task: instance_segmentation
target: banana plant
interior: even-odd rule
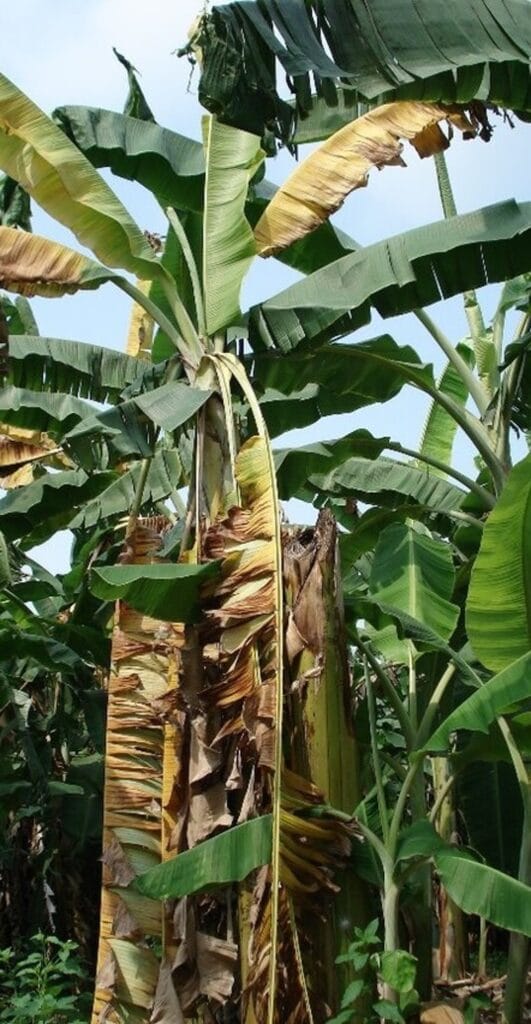
[[[336,766],[319,776],[328,736],[311,732],[319,704],[304,695],[321,678],[325,705],[341,669],[326,668],[294,590],[283,595],[279,493],[329,505],[348,526],[356,553],[348,612],[352,623],[365,616],[377,629],[399,623],[409,686],[403,702],[376,654],[379,641],[353,636],[364,658],[380,824],[391,845],[358,821],[383,866],[387,950],[398,943],[398,899],[403,880],[399,842],[409,797],[420,822],[422,764],[434,712],[456,670],[476,686],[480,677],[451,643],[459,610],[453,600],[454,568],[441,541],[406,521],[418,519],[449,536],[461,557],[457,528],[473,530],[473,548],[508,474],[507,437],[512,416],[525,417],[525,330],[507,355],[511,385],[498,378],[474,309],[472,345],[455,349],[422,309],[441,297],[528,272],[529,208],[512,202],[361,249],[327,223],[328,214],[380,163],[397,162],[400,138],[411,138],[422,152],[436,153],[448,143],[438,124],[448,119],[472,134],[479,130],[476,113],[401,99],[341,130],[294,175],[295,205],[288,186],[276,192],[259,179],[263,156],[257,136],[208,118],[203,125],[203,149],[145,119],[66,108],[51,122],[7,81],[1,81],[0,165],[95,253],[100,263],[37,237],[0,228],[0,280],[5,288],[25,294],[55,294],[112,282],[130,295],[158,329],[150,356],[134,360],[51,340],[40,348],[34,336],[9,339],[16,408],[4,414],[53,436],[74,468],[41,477],[0,504],[0,515],[10,539],[36,544],[56,522],[81,530],[128,512],[129,529],[120,564],[95,566],[90,587],[99,602],[119,601],[112,681],[113,716],[109,719],[104,902],[96,1008],[115,1015],[131,1006],[137,1018],[209,1014],[222,1003],[237,1003],[242,1021],[321,1021],[338,996],[330,968],[334,931],[323,938],[327,985],[311,974],[306,936],[318,942],[315,912],[328,907],[355,836],[352,815],[361,794],[338,787]],[[433,419],[418,453],[392,440],[358,434],[299,453],[274,453],[269,438],[279,427],[389,399],[408,383],[434,400]],[[455,902],[520,931],[528,892],[446,848],[438,853],[438,871]],[[414,310],[451,365],[439,383],[410,347],[399,347],[389,336],[346,346],[333,343],[367,319],[372,305],[385,316]],[[405,733],[409,762],[397,806],[388,822],[384,772],[379,768],[371,672],[376,676]],[[147,183],[168,212],[168,236],[160,259],[91,163]],[[246,352],[238,297],[243,276],[259,247],[309,274],[302,282],[249,312],[247,324],[252,356]],[[385,579],[385,550],[364,578],[358,559],[375,546],[375,518],[352,529],[352,501],[366,497],[403,526],[389,538],[399,551],[401,587]],[[455,423],[471,438],[485,466],[476,481],[448,466]],[[424,649],[449,660],[428,709],[422,708],[417,662]],[[321,165],[330,188],[314,218],[314,202],[299,201]],[[179,521],[169,533],[162,522],[137,520],[171,496]],[[334,729],[344,730],[351,772],[357,757],[346,710],[334,705]],[[344,180],[338,170],[350,145],[360,157]],[[300,689],[286,693],[284,649]],[[288,727],[299,722],[302,750],[289,744]],[[479,898],[483,879],[498,889],[490,903]],[[381,456],[385,449],[415,459],[412,465]],[[456,861],[468,882],[465,896],[454,878]],[[142,716],[142,754],[137,756],[135,722]],[[131,283],[124,270],[152,283],[149,289]],[[512,71],[521,76],[520,55],[514,43]],[[479,416],[465,408],[466,393],[473,396]],[[291,633],[284,634],[284,620],[291,599]],[[159,900],[179,900],[169,915]],[[98,411],[89,401],[110,401],[110,408]],[[504,424],[503,444],[494,423]]]

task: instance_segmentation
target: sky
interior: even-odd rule
[[[3,5],[0,47],[1,70],[49,114],[58,105],[79,104],[121,111],[127,90],[126,76],[111,49],[116,46],[139,70],[142,88],[159,124],[199,140],[202,111],[197,99],[197,81],[186,59],[177,59],[175,52],[186,41],[188,29],[203,5],[192,0],[150,0],[149,4],[118,0],[17,0],[16,4]],[[405,147],[406,169],[393,167],[371,173],[368,187],[352,194],[334,221],[363,245],[438,219],[441,215],[433,160],[420,160],[412,148]],[[514,129],[497,117],[492,142],[454,140],[446,156],[459,214],[509,198],[528,200],[529,168],[529,127],[516,121]],[[32,300],[41,335],[73,339],[120,349],[124,346],[129,315],[129,300],[109,284],[98,291],[52,300]],[[295,431],[280,442],[283,446],[307,443],[315,438],[334,438],[362,426],[381,436],[389,434],[406,446],[417,447],[427,406],[423,396],[406,389],[394,401],[347,416],[326,417],[315,431]],[[400,343],[412,344],[423,358],[440,369],[444,360],[414,318],[404,317],[381,321],[376,315],[371,324],[357,333],[354,340],[363,340],[387,331]],[[256,260],[244,284],[242,309],[287,287],[298,275],[274,261]],[[165,231],[161,210],[143,188],[108,175],[107,179],[143,230]],[[466,323],[460,298],[430,306],[429,313],[455,342],[466,334]],[[78,248],[72,235],[34,207],[33,227],[36,232]],[[68,566],[68,536],[58,537],[46,550],[33,552],[57,572]],[[295,164],[285,152],[267,165],[268,179],[281,183]],[[491,286],[478,293],[488,319],[495,308],[499,287]],[[463,439],[458,441],[455,458],[461,469],[470,468],[471,453]],[[290,503],[289,518],[311,521],[313,511],[300,503]]]

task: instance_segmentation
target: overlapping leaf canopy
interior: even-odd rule
[[[207,18],[201,20],[194,42],[200,48],[202,68],[199,91],[201,103],[231,123],[260,134],[273,132],[284,141],[296,140],[299,123],[305,138],[322,138],[330,134],[330,112],[334,131],[358,114],[357,103],[406,99],[465,103],[476,98],[525,112],[531,109],[529,54],[531,47],[531,27],[526,0],[482,0],[465,6],[457,0],[372,0],[370,5],[360,0],[289,0],[281,5],[274,0],[245,0],[215,7]],[[294,106],[284,99],[277,81],[277,61],[287,75],[297,98]]]

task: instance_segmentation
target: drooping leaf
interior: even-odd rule
[[[449,512],[460,508],[466,496],[465,492],[444,480],[413,466],[381,456],[375,459],[351,458],[328,473],[313,473],[306,484],[307,491],[313,492],[323,498],[328,495],[342,497],[353,496],[371,504],[376,503],[395,507],[405,502],[413,501],[438,512]]]
[[[239,299],[242,282],[256,251],[253,233],[244,215],[245,201],[250,181],[256,173],[264,157],[258,137],[221,124],[212,116],[203,119],[203,136],[206,170],[203,230],[204,236],[202,277],[207,334],[211,335],[240,317]]]
[[[418,620],[439,634],[445,641],[449,640],[456,626],[460,608],[451,602],[455,581],[455,571],[449,546],[404,524],[396,524],[388,527],[381,535],[376,547],[369,584],[371,594],[386,605],[394,607]]]
[[[20,334],[9,337],[9,349],[8,378],[10,382],[20,388],[46,392],[60,392],[100,402],[114,402],[121,391],[128,385],[141,378],[143,372],[151,365],[142,359],[133,358],[115,350],[81,342],[30,336]]]
[[[148,242],[116,196],[76,147],[52,121],[20,90],[0,74],[0,166],[19,183],[49,214],[74,232],[80,243],[93,251],[99,260],[111,267],[121,267],[149,280],[161,273],[161,268]]]
[[[93,527],[103,520],[126,514],[133,505],[138,481],[141,470],[141,463],[136,463],[119,477],[113,476],[110,484],[94,498],[87,500],[70,521],[69,525],[72,530]],[[143,492],[143,507],[163,500],[182,484],[182,466],[177,452],[163,449],[156,452],[151,460]]]
[[[35,295],[52,297],[75,293],[80,290],[96,289],[106,282],[117,279],[117,275],[94,261],[65,246],[42,237],[12,228],[0,227],[0,287],[30,297]],[[0,139],[0,163],[1,159],[1,143]]]
[[[470,640],[477,656],[489,669],[500,670],[531,649],[531,455],[513,467],[502,493],[484,528],[480,549],[473,568],[466,610],[467,629]]]
[[[11,626],[0,628],[0,660],[9,661],[14,658],[21,662],[31,661],[50,671],[61,671],[70,675],[79,673],[83,668],[83,663],[80,657],[66,645],[48,636],[39,636],[26,630],[19,630]],[[20,672],[23,677],[24,671],[20,666]]]
[[[410,140],[421,156],[429,156],[446,148],[448,142],[438,123],[449,118],[465,132],[472,127],[465,117],[440,106],[411,102],[399,102],[378,107],[346,125],[315,150],[295,169],[276,193],[254,229],[259,254],[263,256],[273,255],[316,228],[340,207],[350,192],[367,184],[369,171],[375,167],[403,165],[401,139]]]
[[[531,44],[527,5],[514,0],[483,1],[465,8],[456,1],[432,0],[427,8],[409,0],[374,0],[369,7],[358,0],[295,0],[280,7],[271,0],[254,0],[216,6],[207,17],[200,20],[192,43],[201,49],[200,102],[229,122],[259,134],[272,131],[289,144],[297,123],[311,122],[314,102],[311,91],[318,92],[318,119],[323,105],[336,109],[338,85],[352,91],[352,102],[363,100],[419,99],[461,103],[476,98],[527,111],[531,105],[528,57]],[[276,60],[289,77],[297,99],[293,107],[281,96],[276,80]],[[345,122],[352,119],[352,105],[347,104]]]
[[[131,607],[165,621],[184,622],[195,622],[200,614],[199,595],[201,586],[217,575],[217,563],[200,564],[162,564],[127,565],[93,568],[90,586],[95,596],[107,601],[125,600]]]
[[[375,402],[382,403],[396,396],[406,383],[430,394],[436,394],[436,388],[431,365],[422,363],[414,349],[409,346],[400,346],[387,334],[356,344],[328,345],[309,351],[303,348],[291,352],[258,354],[254,360],[254,376],[258,385],[270,391],[285,395],[284,422],[290,428],[288,399],[292,396],[296,404],[291,426],[303,425],[314,420],[305,418],[317,410],[320,416],[353,411]],[[310,389],[307,403],[300,401],[301,393],[308,394],[306,389]]]
[[[405,313],[470,289],[513,277],[528,270],[531,232],[531,203],[519,203],[509,200],[481,210],[415,229],[361,249],[314,273],[258,306],[253,307],[250,313],[250,341],[254,348],[279,348],[283,353],[304,342],[315,341],[320,343],[346,335],[369,321],[371,305],[384,317]]]
[[[153,899],[176,898],[232,882],[241,881],[254,870],[270,861],[272,846],[272,814],[266,814],[233,827],[137,877],[131,885],[134,889]]]
[[[487,732],[493,722],[513,705],[529,697],[529,673],[531,666],[531,653],[527,653],[505,668],[476,690],[445,719],[423,745],[423,749],[433,753],[442,752],[448,749],[450,736],[458,730]]]
[[[0,391],[0,421],[3,433],[9,435],[9,425],[14,429],[44,432],[59,440],[78,422],[92,414],[92,407],[82,400],[57,392],[52,394],[35,392],[12,386],[5,386]]]
[[[499,870],[473,859],[468,852],[445,843],[427,820],[421,820],[404,830],[400,838],[397,853],[397,861],[420,857],[433,859],[441,880],[454,902],[467,913],[475,913],[500,927],[531,934],[531,888]]]
[[[437,870],[442,882],[453,901],[467,913],[478,914],[499,927],[531,936],[531,887],[487,865],[473,860],[463,851],[455,847],[451,847],[436,853],[434,859]]]
[[[101,109],[69,106],[56,109],[53,116],[61,128],[81,150],[95,167],[109,167],[116,175],[139,182],[151,191],[163,206],[172,206],[180,210],[199,213],[203,210],[205,169],[203,148],[200,143],[154,124]],[[278,256],[283,262],[305,273],[309,273],[357,248],[356,243],[343,232],[327,223],[306,239],[302,239]],[[250,185],[245,209],[247,219],[253,228],[278,188],[266,180]]]
[[[135,455],[142,457],[150,457],[155,440],[154,426],[171,433],[191,419],[210,397],[211,391],[192,387],[178,381],[171,381],[85,419],[74,427],[65,437],[65,441],[83,465],[91,466],[93,458],[93,443],[99,439],[106,439],[119,458]]]
[[[66,528],[83,505],[106,488],[113,479],[113,474],[104,472],[89,476],[81,470],[68,470],[52,474],[48,473],[22,488],[12,491],[0,500],[0,522],[7,539],[12,540],[20,538],[22,548],[29,548],[44,541],[59,529]]]
[[[385,448],[389,438],[374,438],[367,430],[355,431],[338,441],[318,442],[298,448],[280,449],[274,451],[275,464],[279,497],[283,500],[287,500],[297,494],[313,474],[329,470],[355,456],[369,458],[378,456]]]

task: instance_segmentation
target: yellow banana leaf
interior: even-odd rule
[[[17,181],[50,215],[73,231],[81,244],[91,249],[100,260],[109,266],[127,269],[141,277],[150,279],[165,274],[144,235],[117,197],[87,159],[49,117],[6,77],[0,74],[0,168]]]
[[[366,185],[369,171],[374,167],[379,168],[390,165],[403,165],[401,139],[409,140],[423,158],[448,147],[448,141],[438,122],[449,120],[463,132],[474,134],[474,129],[463,113],[456,109],[426,103],[402,101],[380,106],[340,129],[301,163],[277,192],[254,228],[259,255],[268,256],[284,249],[299,238],[314,230],[336,210],[353,190]]]
[[[126,347],[126,352],[129,356],[147,359],[149,360],[153,341],[154,326],[152,318],[147,313],[138,303],[134,302],[131,311]],[[150,283],[145,281],[137,280],[137,286],[145,295],[149,295]]]

